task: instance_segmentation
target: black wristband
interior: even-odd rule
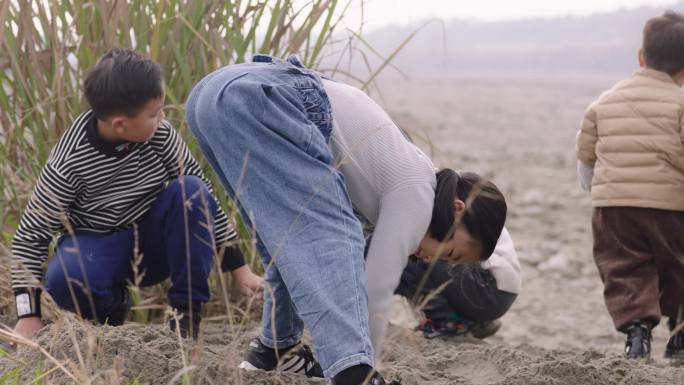
[[[17,315],[18,319],[30,317],[41,317],[41,304],[40,300],[41,290],[40,288],[20,288],[14,290]]]
[[[242,253],[238,244],[229,246],[225,246],[221,262],[221,272],[227,272],[232,271],[236,269],[245,265],[245,261]]]

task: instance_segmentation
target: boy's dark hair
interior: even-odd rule
[[[114,48],[103,55],[87,75],[84,84],[84,91],[85,97],[96,118],[105,119],[113,114],[122,113],[128,116],[135,116],[144,106],[150,100],[161,97],[164,93],[162,70],[158,64],[132,49]]]
[[[684,16],[676,11],[668,10],[661,16],[649,19],[644,27],[642,48],[645,61],[648,67],[667,73],[672,77],[684,69]]]
[[[455,218],[454,200],[457,198],[467,203],[461,220],[473,239],[480,241],[482,248],[481,260],[487,260],[494,250],[504,225],[507,212],[507,206],[504,196],[496,186],[491,182],[474,173],[466,172],[460,174],[450,169],[444,169],[437,172],[437,184],[432,218],[429,228],[430,234],[439,241],[443,241],[450,236],[459,224],[454,224]]]

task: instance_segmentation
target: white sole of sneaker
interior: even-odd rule
[[[251,371],[255,370],[259,370],[259,369],[247,361],[242,361],[238,366],[238,368]]]

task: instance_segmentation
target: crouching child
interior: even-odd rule
[[[395,293],[405,297],[421,310],[424,317],[418,327],[426,338],[446,337],[470,334],[475,337],[482,339],[490,336],[497,332],[501,326],[500,318],[510,309],[521,289],[521,270],[513,242],[505,227],[498,240],[494,252],[484,261],[468,261],[461,258],[455,263],[443,259],[430,261],[415,255],[410,258]]]
[[[116,326],[125,322],[131,305],[126,283],[133,279],[133,262],[136,257],[142,277],[141,286],[155,285],[170,277],[171,284],[167,294],[170,306],[182,315],[178,324],[172,319],[170,325],[184,336],[197,337],[202,306],[210,297],[208,280],[215,252],[220,253],[224,270],[230,270],[242,292],[250,295],[263,289],[263,280],[250,271],[236,245],[236,232],[214,195],[212,187],[180,136],[163,116],[164,90],[162,71],[158,64],[130,49],[113,49],[102,56],[86,77],[83,89],[90,109],[80,114],[54,147],[40,174],[12,243],[13,262],[11,271],[18,318],[14,331],[29,339],[42,326],[40,296],[45,289],[61,308],[80,314],[83,318]],[[43,268],[53,236],[62,232],[45,274]]]

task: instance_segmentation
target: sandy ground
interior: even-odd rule
[[[437,147],[432,154],[436,165],[479,172],[492,178],[507,196],[510,213],[507,224],[518,249],[524,276],[523,291],[511,310],[503,319],[503,326],[499,333],[486,342],[503,347],[523,346],[522,351],[557,350],[593,355],[590,351],[611,356],[619,355],[624,347],[623,335],[615,331],[603,302],[602,287],[591,253],[592,240],[590,220],[591,206],[590,196],[579,189],[575,171],[574,138],[587,105],[614,82],[614,78],[573,79],[525,79],[485,80],[467,79],[414,81],[407,85],[383,86],[384,101],[402,126],[416,131],[416,135],[429,137],[429,141],[421,146],[429,152],[432,144]],[[661,358],[668,336],[667,328],[662,325],[654,330],[654,366],[667,365]],[[589,383],[567,377],[563,383]],[[684,372],[679,372],[680,380],[671,383],[684,383]]]
[[[122,383],[160,384],[175,383],[216,384],[300,384],[319,385],[326,384],[324,380],[308,380],[302,377],[263,372],[246,372],[235,368],[253,330],[252,326],[242,331],[216,324],[206,324],[206,336],[201,344],[180,347],[177,337],[164,327],[129,324],[119,327],[88,327],[68,321],[53,324],[41,331],[37,338],[38,344],[64,365],[65,370],[51,372],[49,383],[85,383],[84,378],[103,384]],[[466,337],[446,341],[425,339],[410,330],[392,327],[387,347],[385,373],[387,377],[400,378],[405,385],[473,384],[680,384],[684,369],[652,364],[629,362],[614,354],[604,354],[590,347],[576,352],[546,349],[526,344],[511,344],[503,342],[480,342]],[[36,368],[52,367],[44,355],[34,349],[25,349],[10,357],[0,357],[0,373],[18,365],[31,368],[23,372],[21,384],[32,379]]]
[[[648,363],[622,360],[623,336],[615,331],[603,303],[601,283],[591,257],[590,199],[576,184],[573,148],[575,134],[585,106],[615,79],[563,79],[553,80],[507,79],[503,80],[443,79],[407,82],[388,82],[384,85],[382,102],[401,125],[418,138],[421,146],[432,155],[436,165],[479,172],[492,178],[507,195],[510,213],[507,225],[518,248],[524,273],[524,289],[511,310],[503,319],[503,327],[497,335],[483,342],[465,338],[445,341],[425,340],[410,329],[392,326],[384,356],[386,377],[399,378],[407,384],[684,384],[684,368],[671,366],[662,356],[668,333],[662,324],[655,331],[653,361]],[[70,323],[58,323],[40,332],[39,343],[58,358],[78,363],[81,359],[74,348],[76,340],[81,345],[81,354],[99,380],[124,378],[129,382],[136,378],[142,383],[182,382],[183,367],[195,368],[189,372],[194,383],[265,384],[294,383],[321,384],[325,382],[265,373],[246,373],[235,369],[255,325],[236,330],[218,323],[207,323],[205,343],[186,352],[184,364],[176,338],[162,326],[148,327],[133,324],[118,328],[98,328],[90,332]],[[38,362],[41,356],[37,351],[27,350],[16,356],[0,358],[0,377],[19,362]],[[56,374],[52,382],[68,381],[63,374]]]

